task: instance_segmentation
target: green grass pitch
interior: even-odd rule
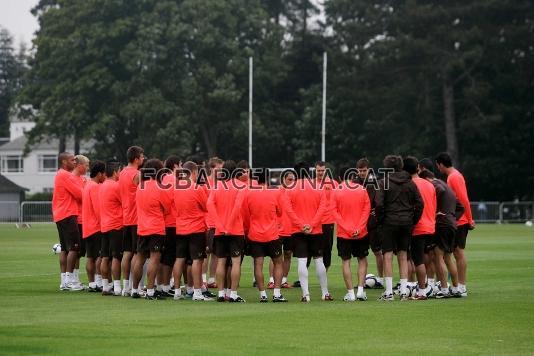
[[[117,297],[105,297],[85,292],[58,292],[59,278],[57,257],[51,253],[51,246],[58,241],[55,225],[35,225],[30,229],[17,229],[10,225],[0,225],[0,355],[23,354],[125,354],[166,355],[202,351],[211,354],[366,354],[453,354],[534,354],[534,229],[521,225],[481,225],[468,236],[467,254],[469,262],[468,281],[469,297],[462,299],[415,301],[385,303],[376,301],[380,291],[368,291],[369,301],[348,304],[341,301],[345,293],[338,256],[333,257],[334,263],[329,272],[330,289],[336,301],[331,303],[320,302],[320,291],[312,265],[310,273],[312,302],[306,306],[299,302],[300,292],[297,288],[284,292],[289,304],[258,304],[258,291],[252,288],[251,260],[244,260],[240,293],[248,302],[244,304],[195,303],[191,301],[148,301]],[[374,257],[370,257],[369,273],[375,273]],[[294,267],[289,281],[297,279]],[[81,281],[87,282],[84,273]]]

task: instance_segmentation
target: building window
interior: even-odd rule
[[[5,156],[1,156],[0,159],[0,169],[1,173],[22,173],[23,171],[23,157],[18,155],[7,155]]]
[[[39,172],[43,173],[44,172],[53,172],[57,171],[57,156],[55,155],[40,155],[38,156],[39,166]]]

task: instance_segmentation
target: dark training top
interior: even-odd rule
[[[389,185],[387,191],[385,188],[386,183],[383,179],[379,181],[379,185],[380,189],[376,192],[375,199],[377,220],[379,224],[398,226],[411,226],[417,224],[423,212],[424,204],[421,196],[415,183],[413,182],[409,173],[403,171],[392,173],[387,177]]]
[[[436,189],[437,207],[438,214],[436,220],[436,226],[447,226],[456,229],[456,222],[462,215],[465,209],[457,199],[455,194],[447,184],[441,180],[433,178],[432,183]]]

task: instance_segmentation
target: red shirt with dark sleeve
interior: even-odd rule
[[[361,239],[368,234],[367,225],[371,210],[371,204],[367,191],[364,186],[352,184],[351,187],[342,182],[340,189],[336,189],[333,193],[334,214],[337,224],[337,237],[345,239],[354,239],[352,235],[358,229],[359,234],[355,239]]]
[[[474,224],[471,208],[466,186],[465,180],[462,174],[458,170],[454,169],[452,173],[448,175],[447,179],[447,183],[455,193],[457,198],[464,207],[464,213],[457,222],[457,226],[469,224]]]
[[[437,210],[437,202],[436,191],[433,184],[427,180],[417,177],[412,179],[419,191],[423,201],[424,205],[422,216],[418,222],[414,227],[412,234],[413,236],[433,234],[435,233],[436,218]]]
[[[295,184],[295,186],[288,189],[288,194],[291,205],[300,222],[300,227],[309,224],[312,228],[311,234],[322,234],[322,226],[323,216],[327,208],[326,199],[324,190],[320,189],[307,179],[298,179]],[[293,225],[292,233],[298,233],[303,230],[297,225]]]
[[[259,242],[267,242],[279,239],[278,218],[282,216],[282,209],[280,205],[280,192],[278,189],[265,187],[253,187],[245,192],[243,202],[243,209],[242,207],[244,225],[248,227],[248,231],[247,238],[252,241]]]
[[[139,170],[133,167],[128,167],[128,166],[121,170],[119,177],[119,182],[123,213],[123,225],[128,226],[137,225],[136,193],[138,185],[134,181],[135,177],[139,176]]]
[[[214,221],[216,230],[214,235],[221,235],[225,233],[229,235],[240,236],[244,235],[243,219],[241,215],[242,205],[246,184],[242,182],[237,182],[237,179],[227,181],[218,181],[215,188],[211,190],[207,205],[210,218]],[[242,186],[242,190],[237,188]]]
[[[78,208],[78,212],[77,223],[79,224],[83,224],[83,211],[82,207],[83,195],[83,190],[85,185],[88,179],[84,176],[79,176],[72,174],[73,177],[80,187],[82,191],[82,200],[77,201]]]
[[[167,191],[163,189],[155,179],[150,179],[140,183],[139,187],[136,194],[136,204],[138,221],[137,224],[137,231],[139,236],[144,237],[142,236],[158,235],[165,236],[165,214],[171,211],[172,200],[169,196]]]
[[[105,233],[112,230],[120,230],[123,226],[123,217],[122,215],[123,211],[121,201],[120,188],[118,182],[108,178],[101,185],[99,189],[100,217],[101,232]]]
[[[174,173],[166,174],[162,179],[162,187],[164,187],[166,193],[171,201],[174,199],[174,190],[176,186],[176,177]],[[176,210],[175,205],[176,204],[172,203],[170,209],[165,215],[165,227],[176,227]]]
[[[82,208],[84,218],[84,222],[82,226],[82,237],[86,238],[96,233],[100,232],[100,214],[99,191],[100,184],[98,184],[92,180],[89,180],[86,184],[83,191]]]
[[[174,205],[176,213],[176,218],[175,223],[177,235],[187,235],[195,233],[202,233],[206,231],[207,200],[208,200],[207,191],[204,185],[191,184],[184,180],[180,180],[174,192]]]
[[[54,179],[54,188],[52,202],[53,221],[57,222],[71,216],[78,216],[79,212],[78,204],[82,199],[82,190],[78,182],[76,181],[71,173],[63,169],[59,169]]]

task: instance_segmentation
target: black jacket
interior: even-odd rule
[[[368,179],[362,179],[358,176],[355,180],[357,183],[365,187],[368,194],[371,205],[371,210],[370,215],[368,220],[367,229],[369,231],[376,229],[377,225],[375,205],[375,196],[377,191],[378,185],[376,179],[373,177],[369,176]]]
[[[456,229],[456,221],[462,216],[465,209],[456,197],[454,191],[444,182],[435,178],[432,182],[436,190],[437,204],[437,208],[438,214],[436,220],[436,226],[445,226]]]
[[[403,171],[393,173],[386,177],[387,181],[383,179],[379,182],[380,189],[376,192],[375,199],[375,208],[377,219],[379,224],[399,226],[413,226],[418,222],[422,215],[424,204],[417,187],[407,172]]]

